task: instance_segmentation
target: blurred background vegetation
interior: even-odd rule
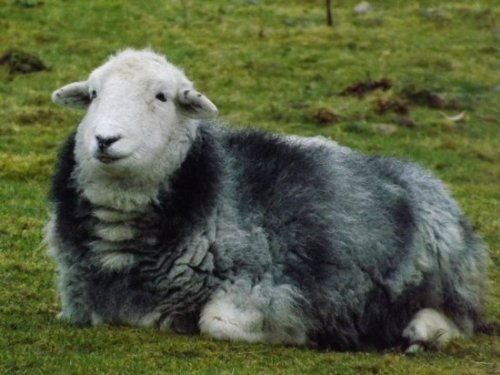
[[[326,136],[364,152],[399,157],[424,164],[444,180],[488,245],[492,259],[487,320],[500,321],[500,57],[500,4],[496,0],[474,1],[332,1],[334,27],[327,26],[325,0],[200,0],[128,1],[0,0],[0,373],[218,373],[433,374],[499,374],[499,337],[481,335],[472,339],[455,341],[442,351],[407,358],[394,349],[383,353],[321,353],[303,349],[215,342],[204,337],[187,337],[123,327],[77,328],[54,321],[58,308],[54,279],[55,270],[41,245],[42,229],[47,217],[46,195],[58,147],[83,114],[51,105],[50,93],[65,83],[85,79],[91,70],[103,62],[108,55],[126,47],[151,47],[185,69],[186,73],[219,108],[221,121],[236,127],[255,127],[276,132]]]

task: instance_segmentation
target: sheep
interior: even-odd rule
[[[63,106],[86,109],[86,114],[61,149],[50,193],[51,211],[45,234],[50,253],[58,265],[58,286],[62,308],[58,318],[80,325],[112,324],[151,327],[166,331],[203,334],[215,339],[292,345],[340,350],[375,350],[400,346],[409,353],[443,345],[451,339],[470,336],[482,324],[488,257],[486,249],[442,183],[422,167],[390,158],[367,156],[322,137],[307,138],[249,130],[234,130],[216,121],[217,108],[206,96],[197,91],[183,72],[154,51],[124,49],[92,72],[87,80],[69,84],[53,92],[52,101]]]

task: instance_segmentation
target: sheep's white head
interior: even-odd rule
[[[143,171],[158,168],[158,162],[164,166],[182,155],[172,155],[179,152],[179,143],[186,143],[194,134],[196,125],[193,119],[208,119],[216,116],[217,108],[209,99],[194,89],[192,83],[181,70],[170,63],[163,57],[149,50],[140,51],[128,49],[113,56],[104,64],[91,73],[88,80],[69,84],[55,91],[52,95],[52,99],[55,103],[68,107],[85,108],[87,111],[78,128],[75,152],[77,162],[86,164],[88,168],[114,175],[125,175],[132,178]]]

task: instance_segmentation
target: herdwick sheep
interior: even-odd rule
[[[195,90],[182,71],[151,50],[125,50],[111,57],[105,64],[93,71],[87,81],[72,83],[55,91],[52,98],[56,104],[87,109],[75,133],[70,135],[62,149],[51,189],[52,213],[45,232],[51,256],[57,261],[61,307],[59,318],[78,324],[126,324],[187,333],[199,332],[218,339],[298,345],[341,350],[371,350],[404,344],[408,353],[443,344],[452,338],[471,335],[481,323],[488,258],[487,251],[444,186],[430,173],[413,164],[380,157],[368,157],[326,139],[279,135],[249,130],[231,130],[211,120],[217,113],[217,108],[207,97]]]

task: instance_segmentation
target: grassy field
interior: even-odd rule
[[[51,105],[50,93],[65,83],[81,80],[110,54],[121,48],[150,46],[180,66],[219,107],[221,120],[237,127],[252,125],[267,130],[305,135],[324,135],[364,152],[405,158],[426,165],[445,181],[489,247],[492,260],[489,275],[491,283],[487,308],[488,321],[500,322],[500,33],[498,1],[373,1],[374,11],[359,15],[352,12],[357,1],[334,1],[336,27],[326,27],[323,0],[110,1],[0,0],[0,97],[0,374],[154,374],[158,373],[243,374],[324,374],[500,374],[500,345],[498,337],[481,335],[472,339],[454,341],[442,351],[405,356],[394,350],[381,353],[335,353],[293,348],[215,342],[203,337],[189,337],[124,327],[76,328],[54,320],[59,308],[55,288],[55,269],[40,241],[47,214],[46,196],[57,149],[82,114]],[[20,51],[34,55],[43,61],[42,70],[24,74],[18,71],[37,67],[33,60],[20,67]]]

